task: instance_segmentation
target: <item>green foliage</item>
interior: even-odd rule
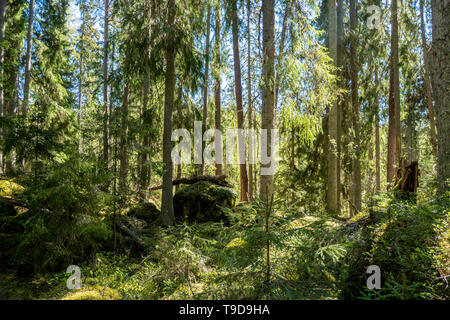
[[[347,296],[353,298],[361,297],[368,299],[448,299],[448,290],[445,279],[449,272],[449,246],[448,227],[450,220],[448,195],[446,197],[418,204],[417,206],[400,202],[393,202],[389,209],[389,213],[383,216],[381,221],[372,225],[361,240],[363,243],[359,253],[355,256],[350,264],[349,282],[348,286],[352,286],[352,281],[358,281],[355,287],[353,295]],[[375,291],[364,288],[365,284],[361,279],[367,267],[372,264],[378,265],[382,273],[382,290]]]

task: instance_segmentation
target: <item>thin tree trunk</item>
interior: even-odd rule
[[[398,23],[398,0],[393,0],[392,12],[393,16],[393,23],[392,30],[394,39],[393,40],[393,56],[394,60],[393,61],[394,92],[395,104],[395,122],[396,130],[395,128],[396,136],[396,162],[399,163],[402,156],[402,143],[401,120],[401,111],[400,98],[399,75],[399,46]]]
[[[327,201],[327,206],[330,213],[334,215],[339,214],[339,208],[337,195],[338,191],[337,178],[338,165],[337,158],[337,151],[336,147],[337,143],[337,122],[338,118],[337,111],[337,100],[330,107],[328,114],[328,147],[327,145],[328,153],[328,178]],[[329,53],[334,65],[336,65],[337,53],[337,18],[336,5],[335,1],[328,1],[328,25]]]
[[[4,116],[4,79],[3,81],[4,73],[4,55],[5,49],[4,51],[5,42],[6,12],[7,0],[0,0],[0,117]],[[3,173],[4,157],[3,152],[0,152],[0,172]],[[3,125],[0,129],[0,138],[3,138]]]
[[[341,213],[341,141],[342,129],[343,103],[343,99],[342,95],[338,98],[337,109],[337,150],[337,198],[338,212]],[[337,66],[341,69],[339,73],[340,77],[339,87],[344,87],[344,70],[343,72],[344,67],[343,62],[344,58],[343,31],[343,0],[338,0],[337,3]]]
[[[279,50],[277,60],[277,65],[275,75],[275,87],[274,85],[275,91],[275,108],[277,108],[278,104],[278,96],[279,88],[280,76],[279,78],[281,60],[284,53],[285,40],[286,34],[287,20],[289,19],[290,15],[291,7],[291,3],[287,2],[283,19],[280,41]]]
[[[141,199],[145,201],[148,199],[148,187],[150,184],[150,178],[151,174],[150,161],[151,161],[149,149],[151,144],[151,137],[149,133],[144,133],[143,140],[143,147],[144,149],[141,155],[141,166],[140,181]],[[150,67],[147,66],[143,86],[143,103],[142,122],[145,132],[149,131],[152,124],[152,116],[150,108],[151,80],[151,72]],[[152,47],[151,39],[152,25],[152,1],[149,0],[147,16],[149,26],[148,29],[148,36],[149,46],[147,51],[148,59],[150,58]]]
[[[79,147],[79,151],[83,153],[83,141],[82,118],[82,105],[83,83],[83,72],[84,74],[83,65],[83,44],[85,32],[85,22],[83,16],[83,8],[81,11],[82,26],[81,24],[80,54],[79,70],[78,85],[79,83],[78,92],[78,126],[80,134]]]
[[[396,156],[399,160],[399,156],[396,151],[398,142],[398,135],[400,134],[397,130],[397,118],[399,115],[399,102],[397,96],[397,92],[399,92],[398,83],[398,33],[397,10],[397,0],[391,0],[391,42],[390,71],[389,94],[389,118],[388,141],[387,177],[387,182],[389,183],[393,182]]]
[[[411,101],[407,101],[408,109],[408,128],[407,132],[408,152],[408,163],[410,163],[415,160],[417,160],[416,158],[415,145],[415,114],[414,116],[415,110],[414,103]]]
[[[380,146],[380,117],[378,89],[379,88],[378,67],[376,64],[375,69],[375,84],[376,88],[375,107],[375,134],[376,156],[375,154],[376,162],[376,191],[380,193],[381,187],[381,181]]]
[[[220,33],[220,0],[217,0],[215,8],[215,46],[214,50],[215,54],[215,68],[213,76],[214,76],[214,88],[215,110],[215,129],[221,131],[221,82],[220,77],[221,69],[221,61],[220,54],[221,56]],[[216,175],[222,175],[222,164],[216,162]],[[219,141],[215,141],[216,146],[221,143]]]
[[[432,91],[430,77],[430,70],[427,50],[427,46],[425,33],[424,10],[424,5],[423,0],[420,0],[421,30],[421,35],[423,55],[424,65],[424,80],[426,92],[426,100],[428,111],[428,117],[430,125],[430,139],[432,147],[432,152],[435,157],[437,157],[437,146],[436,129],[434,111],[433,103],[432,98]]]
[[[232,10],[232,22],[233,44],[234,69],[235,83],[235,89],[237,113],[237,123],[238,129],[244,129],[244,118],[242,100],[241,68],[240,64],[239,41],[238,16],[237,11],[237,0],[234,0]],[[245,139],[243,135],[239,134],[238,136],[240,173],[240,201],[244,202],[248,202],[248,179],[246,165],[246,152]]]
[[[275,110],[274,82],[275,72],[275,52],[274,7],[275,5],[274,0],[263,0],[262,8],[263,16],[263,51],[262,74],[263,85],[262,88],[262,113],[261,130],[267,130],[267,152],[270,156],[272,152],[272,129],[274,129],[275,123]],[[261,171],[260,182],[260,198],[265,202],[269,202],[274,192],[274,175],[263,175]],[[267,165],[261,164],[261,168],[269,167],[270,164]]]
[[[438,190],[439,194],[443,195],[449,190],[450,170],[450,102],[450,81],[449,77],[450,71],[450,42],[449,38],[450,32],[450,25],[449,21],[450,13],[450,4],[448,1],[436,0],[431,0],[432,14],[432,50],[431,55],[432,77],[433,94],[435,105],[437,124],[438,158]]]
[[[250,31],[251,1],[252,0],[247,0],[247,53],[248,75],[248,89],[247,87],[248,95],[248,128],[252,130],[252,119],[253,115],[252,110],[252,93],[251,70],[251,50]],[[254,176],[253,165],[249,162],[249,200],[252,201],[253,199],[254,191],[253,189],[254,183],[253,174]],[[249,152],[249,161],[251,156]]]
[[[121,121],[120,144],[120,157],[119,180],[119,192],[121,196],[126,195],[127,191],[127,186],[128,164],[128,123],[129,101],[129,82],[127,82],[124,90],[122,106],[121,115]]]
[[[172,185],[173,165],[171,157],[172,145],[171,137],[172,131],[172,117],[174,102],[175,76],[175,44],[172,35],[174,31],[176,11],[176,0],[168,0],[168,30],[166,36],[167,47],[166,52],[165,92],[164,113],[163,151],[163,161],[164,165],[162,197],[161,218],[162,225],[172,225],[175,221],[173,205],[173,189]]]
[[[350,0],[350,24],[351,34],[350,57],[351,83],[352,105],[352,112],[354,135],[355,133],[354,140],[355,154],[353,160],[353,182],[354,190],[353,188],[354,195],[353,200],[357,211],[361,211],[361,187],[360,148],[360,126],[359,119],[360,117],[358,89],[358,77],[357,54],[357,15],[356,0]]]
[[[290,159],[290,165],[292,170],[296,169],[295,168],[295,140],[296,142],[295,135],[295,131],[296,129],[294,125],[292,125],[291,130],[291,142],[290,140],[291,147],[290,154],[291,152]],[[291,198],[292,196],[291,202],[294,203],[295,201],[295,192],[296,191],[292,190],[292,193]]]
[[[103,159],[105,167],[108,168],[109,158],[109,121],[108,98],[108,61],[109,39],[109,0],[105,0],[104,27],[104,45],[103,68],[103,104],[104,108],[103,131]]]
[[[31,60],[33,40],[33,34],[34,12],[35,0],[30,0],[28,17],[27,38],[26,60],[25,65],[25,79],[23,93],[24,91],[24,99],[22,111],[23,115],[27,113],[29,101],[30,84],[31,74]]]
[[[207,26],[206,39],[205,62],[205,72],[204,99],[202,125],[203,130],[206,130],[207,125],[208,107],[208,100],[209,78],[209,71],[210,49],[210,33],[211,9],[208,3],[207,14]],[[201,170],[202,174],[205,174],[205,163],[202,159]]]

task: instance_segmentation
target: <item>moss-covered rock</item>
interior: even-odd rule
[[[0,197],[13,197],[23,193],[24,189],[22,186],[14,182],[7,180],[0,180]],[[16,207],[10,203],[1,200],[0,198],[0,216],[15,216],[18,212]]]
[[[0,180],[0,196],[6,197],[9,196],[13,196],[19,194],[20,194],[24,191],[24,187],[14,182],[7,180]]]
[[[144,202],[146,203],[141,203],[137,204],[130,209],[128,213],[128,215],[145,221],[149,223],[153,221],[158,218],[160,214],[160,210],[158,206],[153,202]]]
[[[175,216],[179,219],[185,218],[189,221],[205,222],[210,221],[226,221],[227,217],[224,211],[221,207],[226,207],[230,208],[234,207],[236,201],[237,195],[232,189],[216,185],[206,181],[200,181],[188,186],[182,187],[175,195],[173,200]]]

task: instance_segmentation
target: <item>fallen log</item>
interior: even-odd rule
[[[10,197],[6,197],[0,196],[0,203],[4,203],[8,205],[16,206],[26,208],[28,209],[29,207],[27,203],[19,199],[12,198]]]
[[[172,181],[172,185],[187,184],[193,184],[200,181],[207,181],[217,185],[232,188],[234,187],[225,180],[226,176],[226,175],[213,176],[205,175],[201,175],[203,176],[199,176],[190,178],[182,178]],[[148,190],[152,191],[160,189],[162,189],[163,185],[158,185],[160,186],[152,187]]]
[[[132,231],[127,227],[119,221],[116,221],[115,223],[119,228],[121,231],[127,235],[138,244],[141,246],[145,246],[145,242],[140,238]]]

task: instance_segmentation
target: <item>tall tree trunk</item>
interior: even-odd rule
[[[262,116],[261,129],[267,129],[267,152],[270,156],[272,152],[272,129],[274,129],[275,123],[275,111],[274,82],[275,64],[275,37],[274,22],[275,18],[274,9],[275,4],[273,0],[263,0],[262,8],[263,18],[263,52],[262,75],[263,84],[262,89]],[[260,182],[260,198],[266,202],[270,201],[274,192],[274,175],[263,175],[261,171]],[[262,168],[271,166],[268,165],[261,164]]]
[[[162,225],[172,225],[175,221],[173,205],[173,189],[172,185],[173,165],[171,157],[172,143],[171,139],[172,129],[172,123],[174,100],[175,78],[175,45],[173,37],[173,34],[175,26],[175,18],[177,9],[175,0],[168,0],[168,30],[166,36],[166,61],[165,84],[164,120],[163,145],[163,160],[164,166],[162,195],[161,218]]]
[[[291,3],[287,2],[283,19],[281,34],[280,39],[279,51],[277,59],[277,63],[275,75],[275,94],[274,92],[275,98],[275,108],[277,108],[278,104],[278,95],[279,89],[280,75],[279,77],[280,70],[280,66],[283,54],[284,54],[285,39],[286,35],[287,21],[289,19],[290,15],[291,7]]]
[[[391,0],[391,43],[390,66],[389,98],[389,118],[388,141],[387,177],[387,182],[391,183],[394,177],[394,173],[396,158],[399,160],[401,155],[396,152],[399,143],[401,144],[401,139],[399,139],[400,134],[399,118],[400,114],[399,87],[398,50],[398,32],[397,9],[397,0]]]
[[[408,163],[412,163],[411,162],[416,160],[415,143],[415,109],[414,102],[410,101],[407,101],[408,109],[408,125],[407,132],[408,154]]]
[[[5,68],[4,59],[5,36],[6,22],[6,10],[7,0],[0,0],[0,117],[4,116],[4,78],[4,66]],[[4,157],[3,152],[0,151],[0,172],[3,173]],[[3,138],[3,124],[0,130],[0,138]]]
[[[80,52],[79,70],[78,85],[79,85],[78,90],[78,126],[80,134],[79,147],[79,152],[83,152],[83,140],[82,119],[82,105],[83,83],[83,75],[84,71],[83,66],[84,61],[83,60],[83,53],[84,55],[83,48],[83,44],[85,33],[84,9],[82,9],[81,12],[82,25],[81,26]]]
[[[208,3],[207,14],[207,21],[206,25],[207,25],[206,39],[205,62],[205,78],[203,107],[202,130],[206,130],[207,126],[208,106],[208,100],[209,78],[209,71],[210,49],[210,31],[211,9]],[[205,162],[202,160],[201,169],[202,174],[205,174]]]
[[[430,70],[427,50],[427,46],[425,33],[424,10],[424,5],[423,0],[420,0],[421,30],[421,35],[423,55],[424,67],[424,80],[426,92],[426,100],[428,111],[428,117],[430,125],[430,139],[432,147],[432,152],[435,157],[437,157],[437,146],[436,129],[434,111],[433,103],[432,98],[432,91],[430,77]]]
[[[215,129],[221,131],[221,82],[220,78],[221,70],[221,61],[220,54],[221,56],[220,33],[220,0],[217,0],[215,8],[215,49],[214,47],[215,57],[214,80],[214,88],[215,110]],[[222,164],[216,162],[216,168],[215,175],[222,175]],[[219,141],[215,141],[216,146],[221,143]]]
[[[438,192],[442,195],[449,190],[450,170],[450,102],[450,82],[449,78],[450,70],[450,42],[449,38],[450,32],[450,5],[449,1],[435,0],[431,0],[432,12],[432,48],[431,57],[433,93],[435,105],[437,124],[438,158]]]
[[[24,99],[22,111],[23,114],[26,114],[27,112],[29,101],[30,84],[31,74],[31,60],[33,40],[33,34],[34,12],[35,0],[30,0],[28,18],[27,36],[27,40],[25,70],[25,78],[23,91],[24,93]]]
[[[376,190],[378,193],[381,189],[381,175],[380,152],[380,117],[378,89],[379,87],[378,69],[378,65],[375,66],[375,67],[375,84],[376,88],[375,107],[375,141],[376,153],[375,157],[376,161]]]
[[[79,77],[78,99],[78,124],[80,135],[79,148],[80,152],[83,152],[83,142],[82,121],[82,92],[83,82],[82,78],[83,72],[83,54],[81,51],[80,56]]]
[[[127,191],[127,186],[128,164],[128,124],[129,102],[129,88],[130,86],[128,79],[124,90],[122,106],[121,115],[120,145],[120,153],[119,184],[119,192],[121,196],[126,195]]]
[[[393,0],[393,23],[392,30],[394,38],[393,41],[394,54],[393,56],[394,60],[393,65],[394,63],[393,73],[394,79],[394,87],[395,109],[396,114],[395,118],[395,122],[396,130],[395,128],[396,136],[396,163],[399,164],[402,156],[402,143],[401,120],[401,113],[400,96],[399,73],[399,46],[398,23],[398,0]]]
[[[237,11],[237,0],[233,0],[232,13],[232,23],[233,45],[234,68],[235,88],[237,115],[237,121],[238,129],[244,129],[244,118],[242,100],[241,68],[240,64],[239,41],[238,16]],[[240,172],[240,201],[244,202],[248,202],[248,179],[246,165],[246,148],[244,135],[239,134],[238,137]]]
[[[344,16],[343,7],[343,0],[338,0],[337,3],[337,65],[340,69],[339,73],[340,77],[339,87],[344,87],[344,64],[343,66],[344,54],[345,52],[343,42],[344,42],[343,35],[343,14]],[[338,98],[337,109],[337,151],[337,192],[338,212],[341,213],[341,149],[342,121],[343,112],[342,111],[344,104],[344,100],[342,95]]]
[[[140,163],[141,167],[140,178],[140,195],[142,200],[148,200],[148,187],[150,183],[151,170],[150,163],[150,153],[149,149],[151,144],[151,136],[148,132],[152,124],[152,113],[150,109],[151,80],[151,71],[149,66],[147,65],[143,83],[143,101],[142,122],[145,132],[143,136],[143,150],[141,154],[141,159]],[[148,1],[147,19],[149,24],[148,29],[148,36],[149,46],[147,50],[147,58],[150,59],[152,45],[151,41],[152,23],[152,1]]]
[[[106,169],[108,168],[109,158],[109,113],[108,106],[109,108],[108,99],[108,61],[109,39],[109,0],[105,0],[104,6],[105,4],[104,11],[105,9],[104,18],[104,40],[103,73],[103,105],[104,109],[103,130],[103,161]]]
[[[360,159],[361,155],[360,148],[360,112],[358,90],[358,76],[357,53],[357,15],[356,0],[350,0],[350,26],[351,32],[350,59],[351,81],[352,109],[352,114],[354,134],[354,142],[355,154],[353,160],[353,186],[355,210],[361,211],[361,176]]]
[[[335,215],[339,214],[339,209],[337,193],[338,193],[337,174],[338,169],[337,164],[337,151],[336,147],[337,143],[337,122],[338,118],[337,109],[337,100],[330,107],[328,114],[328,159],[328,178],[327,201],[328,210],[331,214]],[[329,53],[334,65],[336,65],[337,60],[337,21],[336,2],[334,1],[328,1],[328,29]]]
[[[250,22],[251,10],[251,0],[247,0],[247,51],[248,85],[247,89],[248,93],[248,128],[252,130],[252,119],[253,115],[252,108],[252,93],[251,70],[251,51],[250,30],[251,26]],[[253,199],[254,191],[253,189],[254,183],[253,174],[254,176],[253,164],[249,162],[249,200],[252,201]],[[251,156],[249,152],[249,161]]]

